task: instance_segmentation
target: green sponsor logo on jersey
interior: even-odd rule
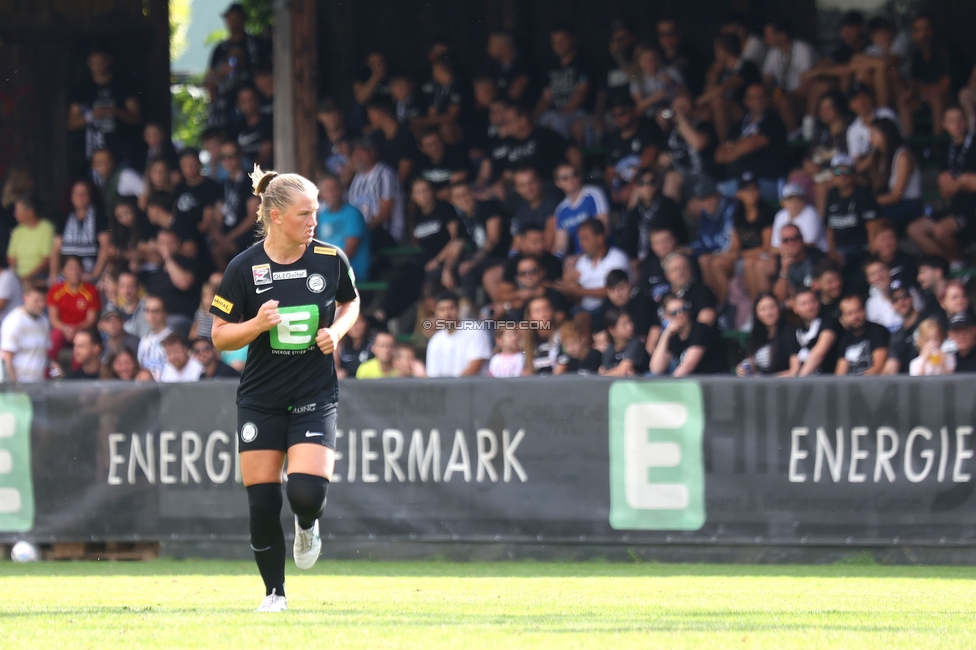
[[[278,311],[282,319],[281,323],[270,330],[270,340],[272,349],[279,350],[306,350],[314,343],[319,321],[319,305],[306,305],[294,307],[279,307]]]
[[[0,532],[28,532],[34,527],[35,508],[32,478],[30,432],[32,416],[32,406],[30,398],[26,394],[8,393],[0,395]]]
[[[611,385],[609,393],[610,510],[609,519],[612,528],[620,530],[699,530],[706,521],[702,445],[704,426],[704,413],[701,389],[697,383],[689,381],[617,381]]]

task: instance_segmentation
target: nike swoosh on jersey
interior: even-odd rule
[[[255,291],[256,294],[260,294],[270,290],[274,287],[268,287],[260,288],[256,288]]]
[[[325,434],[321,433],[312,433],[308,431],[307,431],[305,435],[305,437],[309,437],[322,436]]]

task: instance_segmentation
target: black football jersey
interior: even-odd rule
[[[268,257],[262,242],[252,246],[230,262],[209,311],[214,315],[232,324],[253,319],[267,300],[277,300],[282,322],[257,337],[249,346],[237,398],[238,405],[277,408],[308,404],[314,402],[327,403],[336,401],[338,391],[333,356],[324,354],[318,349],[315,339],[319,329],[329,327],[334,321],[337,303],[349,302],[356,298],[355,278],[345,254],[337,247],[314,240],[299,260],[289,265],[277,264]]]

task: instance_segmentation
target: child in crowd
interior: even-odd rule
[[[490,377],[517,377],[522,375],[525,364],[525,355],[521,348],[521,336],[519,331],[513,328],[502,328],[495,331],[495,341],[499,352],[492,356],[489,362],[488,373]]]
[[[955,354],[942,351],[942,346],[946,338],[942,327],[937,320],[930,318],[920,322],[916,332],[916,346],[919,351],[919,356],[912,360],[909,365],[909,375],[914,376],[946,375],[954,373],[956,365]]]
[[[611,343],[603,354],[602,363],[598,374],[610,376],[625,376],[642,375],[646,373],[648,368],[648,358],[640,339],[634,336],[634,325],[631,316],[624,310],[610,309],[606,315],[607,331],[611,339]]]
[[[574,322],[566,322],[560,328],[561,350],[557,362],[557,367],[554,374],[575,374],[584,375],[597,374],[602,360],[602,355],[598,350],[591,348]]]

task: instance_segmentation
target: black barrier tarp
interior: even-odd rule
[[[587,542],[597,543],[970,544],[976,541],[976,512],[973,508],[976,442],[972,438],[976,384],[963,376],[943,378],[752,380],[717,378],[677,383],[699,391],[703,423],[697,457],[686,445],[676,466],[655,470],[677,485],[698,473],[705,479],[701,507],[701,528],[654,529],[654,517],[649,529],[613,528],[611,512],[629,506],[611,494],[611,479],[629,474],[611,468],[611,380],[600,378],[549,378],[342,382],[336,469],[322,531],[335,537],[367,537],[424,541]],[[247,532],[247,505],[236,462],[234,384],[224,382],[175,385],[68,382],[26,387],[34,408],[31,428],[34,524],[29,533],[0,532],[0,541],[27,538],[39,541],[245,539]],[[627,381],[629,399],[675,401],[674,381]]]

